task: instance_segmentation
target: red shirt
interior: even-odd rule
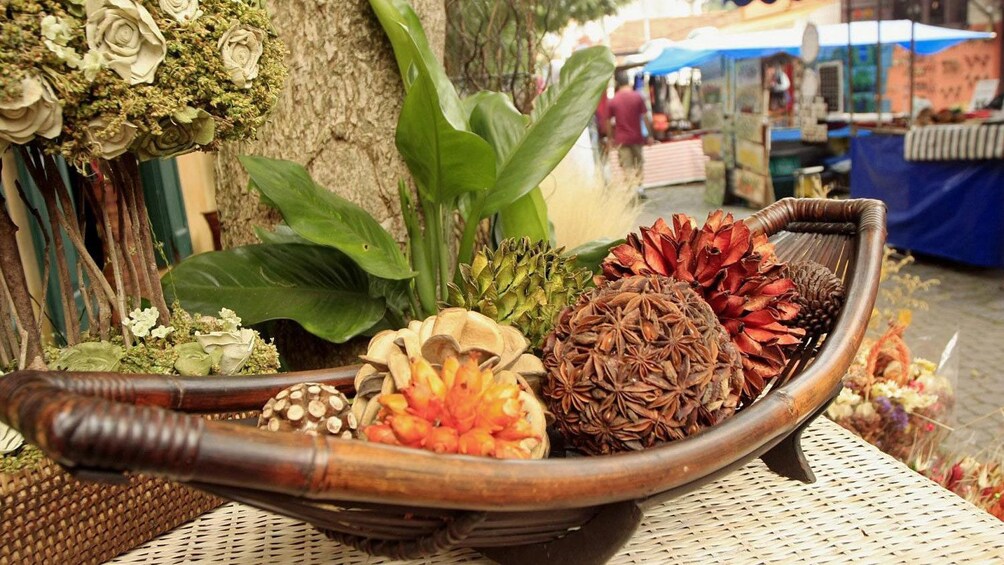
[[[626,89],[616,91],[615,95],[609,102],[607,107],[610,117],[614,119],[614,142],[618,145],[643,145],[647,142],[642,132],[642,118],[648,112],[643,97],[635,91]]]

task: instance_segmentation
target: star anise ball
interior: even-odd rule
[[[658,275],[630,276],[601,286],[580,297],[575,306],[565,310],[545,345],[543,362],[548,372],[542,393],[560,431],[574,448],[593,455],[649,448],[660,443],[682,439],[731,416],[738,406],[744,381],[740,354],[709,305],[686,283]]]

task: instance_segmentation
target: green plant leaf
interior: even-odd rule
[[[304,239],[283,222],[275,226],[275,231],[269,231],[259,226],[255,226],[255,232],[260,241],[266,244],[277,244],[294,243],[311,245],[312,243],[308,240]]]
[[[162,284],[169,301],[177,299],[186,310],[193,312],[216,312],[225,307],[234,310],[247,325],[275,319],[293,319],[311,333],[329,341],[342,343],[369,329],[382,319],[387,309],[384,299],[371,296],[369,276],[344,254],[334,249],[318,245],[288,244],[262,244],[191,256],[163,276]]]
[[[540,188],[536,187],[528,193],[511,204],[500,210],[496,219],[499,225],[500,239],[529,237],[533,241],[551,241],[551,233],[547,210],[547,205]]]
[[[370,4],[392,45],[398,66],[406,91],[410,91],[417,78],[423,76],[428,77],[434,86],[438,101],[447,120],[455,129],[467,130],[467,120],[459,96],[438,59],[432,52],[420,20],[407,0],[370,0]]]
[[[255,187],[264,194],[280,211],[285,221],[297,234],[314,243],[335,248],[347,255],[365,271],[378,277],[395,280],[411,278],[414,274],[408,267],[406,259],[391,235],[378,224],[368,212],[345,199],[316,185],[303,167],[293,162],[254,156],[241,156],[240,161],[248,172]]]
[[[536,101],[536,106],[530,117],[530,124],[518,142],[506,152],[506,157],[497,172],[497,182],[488,194],[483,214],[487,216],[497,212],[537,187],[569,151],[594,114],[601,93],[605,88],[615,68],[614,57],[607,47],[598,46],[581,50],[572,55],[561,70],[559,81],[547,89]]]
[[[476,134],[454,128],[446,119],[436,99],[436,93],[427,77],[420,76],[406,96],[397,127],[396,144],[418,185],[420,194],[425,201],[453,206],[462,194],[486,189],[495,182],[495,159],[491,146]]]
[[[465,107],[470,108],[470,124],[473,131],[489,142],[495,152],[497,167],[504,167],[505,161],[527,130],[528,118],[520,113],[512,104],[509,97],[497,92],[481,92],[464,99]],[[528,193],[500,210],[497,220],[500,239],[528,237],[535,241],[550,241],[550,233],[546,204],[539,187],[535,187]]]
[[[583,244],[571,250],[564,253],[567,256],[576,256],[576,266],[588,269],[595,273],[599,273],[600,269],[600,265],[609,253],[610,249],[625,242],[623,238],[614,240],[606,238],[591,241]]]

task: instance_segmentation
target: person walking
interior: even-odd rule
[[[607,143],[617,148],[620,165],[626,176],[638,184],[637,191],[640,197],[644,198],[644,189],[641,185],[644,165],[643,147],[652,141],[653,123],[644,99],[632,86],[626,72],[622,70],[617,72],[615,79],[617,90],[613,98],[608,101],[606,130],[607,134]],[[647,129],[647,136],[643,134],[642,125],[643,120]]]

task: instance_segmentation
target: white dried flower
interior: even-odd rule
[[[155,307],[151,307],[142,310],[136,309],[129,313],[129,317],[126,323],[134,337],[145,337],[149,335],[152,328],[156,327],[159,316],[159,310]]]
[[[94,153],[104,159],[113,159],[125,153],[136,138],[138,127],[129,122],[122,122],[118,128],[110,130],[111,118],[99,117],[89,122],[87,126],[87,135]]]
[[[165,326],[161,325],[153,329],[150,333],[151,336],[158,339],[164,339],[176,330],[171,326]]]
[[[233,310],[226,308],[222,308],[219,313],[220,320],[224,322],[226,331],[236,331],[240,327],[242,320]]]
[[[162,119],[160,123],[162,130],[160,135],[147,134],[136,143],[136,152],[140,160],[172,157],[193,151],[212,142],[215,136],[215,122],[211,115],[201,109],[188,107],[169,118]]]
[[[24,144],[30,142],[36,135],[48,139],[56,137],[62,129],[62,107],[51,87],[43,79],[30,76],[22,78],[20,97],[6,100],[0,98],[0,142],[5,141],[12,144]]]
[[[165,57],[167,48],[165,39],[151,15],[142,4],[134,0],[87,0],[86,7],[87,18],[86,31],[87,41],[90,49],[100,54],[110,68],[131,84],[152,83],[157,69]]]
[[[243,368],[253,351],[256,338],[256,331],[245,328],[237,331],[217,332],[196,335],[196,341],[202,346],[204,351],[211,355],[218,350],[220,355],[220,370],[222,374],[229,375],[236,374]]]
[[[160,0],[159,5],[162,10],[183,25],[191,22],[198,18],[203,12],[199,8],[199,4],[198,0]]]
[[[45,15],[41,21],[41,33],[44,38],[59,45],[65,46],[71,38],[72,31],[70,27],[67,23],[53,15]]]
[[[219,40],[218,44],[224,65],[231,79],[240,88],[250,88],[252,80],[258,76],[259,70],[259,61],[263,51],[263,45],[266,35],[264,31],[235,21]]]

